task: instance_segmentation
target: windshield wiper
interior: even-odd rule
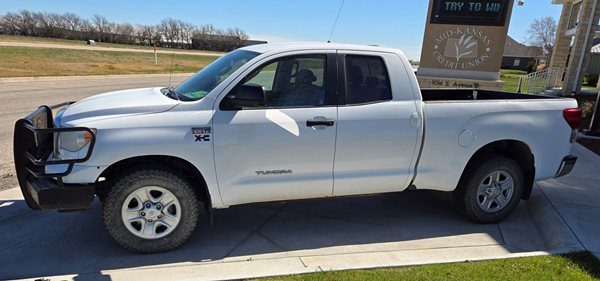
[[[169,87],[162,89],[167,91],[163,92],[164,95],[173,99],[175,99],[179,101],[181,100],[179,96],[176,92],[173,87]]]

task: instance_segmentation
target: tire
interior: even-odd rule
[[[461,179],[457,188],[453,193],[454,200],[459,210],[471,220],[480,223],[494,223],[500,221],[508,216],[515,210],[519,203],[524,189],[524,174],[518,163],[511,159],[500,155],[493,154],[481,158],[481,160],[468,167]],[[512,188],[507,187],[512,179]]]
[[[131,251],[138,253],[157,253],[172,250],[182,245],[190,236],[196,227],[199,212],[197,196],[189,183],[172,171],[161,169],[147,168],[127,173],[117,180],[115,184],[106,197],[103,207],[103,220],[110,235],[118,244]]]

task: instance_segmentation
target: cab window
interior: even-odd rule
[[[392,99],[392,95],[389,77],[386,67],[382,58],[375,56],[369,56],[347,55],[345,58],[346,80],[346,99],[347,104],[358,104],[378,102],[383,101],[387,101]]]
[[[325,99],[327,80],[326,70],[327,70],[327,55],[303,55],[301,56],[286,57],[268,63],[256,70],[247,77],[243,83],[263,86],[266,92],[266,107],[296,107],[321,106],[325,104]]]

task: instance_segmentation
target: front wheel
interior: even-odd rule
[[[474,221],[481,223],[492,223],[500,221],[512,213],[519,204],[524,187],[524,177],[522,169],[514,160],[498,155],[490,155],[467,169],[454,193],[455,202],[460,210],[469,218]]]
[[[116,242],[129,250],[140,253],[157,253],[171,250],[178,247],[186,241],[192,233],[198,220],[198,201],[192,188],[189,183],[176,174],[167,170],[155,169],[145,169],[128,173],[118,180],[107,196],[103,206],[103,216],[105,225],[109,233]]]

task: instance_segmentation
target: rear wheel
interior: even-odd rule
[[[107,196],[103,206],[103,212],[104,222],[109,233],[117,243],[132,251],[142,253],[156,253],[171,250],[183,244],[189,237],[195,228],[198,218],[198,201],[190,184],[175,173],[167,170],[155,169],[145,169],[128,173],[118,180]]]
[[[461,179],[458,187],[454,192],[455,201],[459,209],[469,218],[474,221],[482,223],[491,223],[500,221],[512,213],[517,207],[524,189],[524,177],[523,172],[519,165],[514,160],[498,155],[491,155],[484,158],[479,162],[469,167]]]

